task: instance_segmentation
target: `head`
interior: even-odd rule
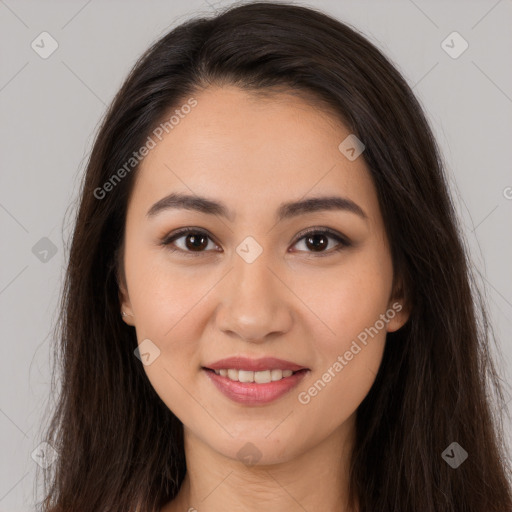
[[[265,98],[237,86],[205,85],[203,90],[193,92],[194,109],[159,142],[141,163],[128,205],[120,261],[121,309],[127,314],[124,321],[135,328],[136,336],[152,357],[144,367],[151,384],[169,409],[204,443],[233,459],[247,442],[261,451],[260,464],[271,464],[293,458],[328,438],[339,426],[352,427],[356,411],[374,381],[381,362],[387,332],[394,332],[407,321],[406,308],[396,295],[392,259],[375,188],[363,158],[349,160],[339,149],[340,143],[352,134],[334,115],[328,115],[306,100],[280,91]],[[217,361],[231,356],[275,357],[295,363],[309,370],[298,389],[271,403],[239,405],[218,392],[204,371]],[[307,390],[332,367],[343,368],[319,394]],[[224,205],[227,212],[207,213],[206,206],[196,209],[201,197]],[[166,198],[169,194],[190,196],[184,208]],[[380,329],[363,339],[360,334],[377,322]],[[299,201],[310,205],[308,210],[287,204]],[[195,235],[183,234],[183,228],[197,226]],[[353,349],[353,360],[343,361],[343,355]],[[295,413],[283,423],[283,410]],[[327,197],[328,207],[318,204]],[[280,423],[279,431],[267,436]]]
[[[52,433],[60,453],[53,492],[63,503],[104,508],[108,503],[132,507],[141,502],[149,511],[175,496],[185,473],[184,430],[227,458],[237,459],[245,446],[256,447],[260,464],[275,464],[296,458],[341,429],[354,433],[352,450],[340,454],[349,460],[351,493],[366,510],[418,509],[432,511],[446,500],[445,511],[455,495],[469,500],[468,490],[483,472],[504,506],[509,498],[497,453],[497,443],[486,398],[485,375],[495,375],[490,359],[480,357],[488,348],[473,305],[470,272],[436,144],[421,107],[403,78],[379,50],[352,28],[314,10],[285,4],[255,3],[230,9],[213,19],[196,19],[177,27],[154,44],[137,63],[111,105],[98,134],[87,169],[70,254],[63,305],[63,390]],[[240,355],[255,358],[270,356],[294,362],[307,370],[297,388],[272,403],[248,406],[230,401],[212,386],[207,368],[218,359]],[[453,471],[439,455],[455,439],[477,461]],[[78,493],[72,483],[86,481]],[[94,497],[91,489],[106,489]]]

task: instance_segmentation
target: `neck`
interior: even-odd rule
[[[161,512],[191,512],[198,511],[219,512],[227,510],[243,510],[249,512],[261,511],[270,512],[323,510],[327,512],[357,512],[348,508],[349,465],[355,430],[355,414],[318,445],[305,447],[302,452],[294,457],[287,457],[276,463],[247,465],[240,461],[225,456],[205,444],[188,429],[184,427],[185,450],[187,465],[187,473],[177,497],[164,508]]]

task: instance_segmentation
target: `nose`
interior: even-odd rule
[[[282,283],[287,280],[270,266],[264,251],[256,260],[250,264],[236,254],[234,258],[233,268],[219,289],[220,299],[216,317],[217,327],[225,334],[254,343],[261,343],[267,341],[270,337],[284,334],[290,330],[293,318],[292,313],[292,303],[293,293]]]

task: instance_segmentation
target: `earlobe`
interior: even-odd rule
[[[397,300],[390,303],[386,315],[389,320],[386,328],[387,332],[393,332],[398,330],[408,321],[410,314],[410,308],[404,305],[402,301]]]
[[[388,304],[386,315],[389,320],[386,327],[387,332],[393,332],[399,330],[409,319],[411,311],[411,305],[404,292],[403,280],[399,279],[398,282],[394,288],[391,298]]]
[[[118,280],[118,294],[119,302],[121,306],[121,315],[123,319],[126,323],[130,325],[134,325],[133,322],[133,314],[128,294],[126,287],[124,282]]]
[[[124,320],[127,324],[133,326],[134,324],[132,320],[133,319],[129,319],[126,317],[131,317],[134,315],[124,312],[126,311],[122,311],[122,313],[121,313]]]
[[[134,325],[133,320],[133,314],[131,309],[129,306],[129,302],[128,304],[124,303],[122,303],[121,312],[122,319],[129,325]]]
[[[126,323],[130,325],[134,325],[133,322],[133,314],[130,302],[125,291],[120,289],[119,291],[119,295],[121,306],[121,314],[123,319]]]

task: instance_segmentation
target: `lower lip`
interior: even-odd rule
[[[219,390],[227,397],[236,402],[248,405],[261,405],[269,403],[279,398],[298,385],[298,384],[310,370],[302,370],[280,380],[262,384],[252,383],[244,383],[232,380],[217,374],[213,371],[202,368],[203,370]]]

